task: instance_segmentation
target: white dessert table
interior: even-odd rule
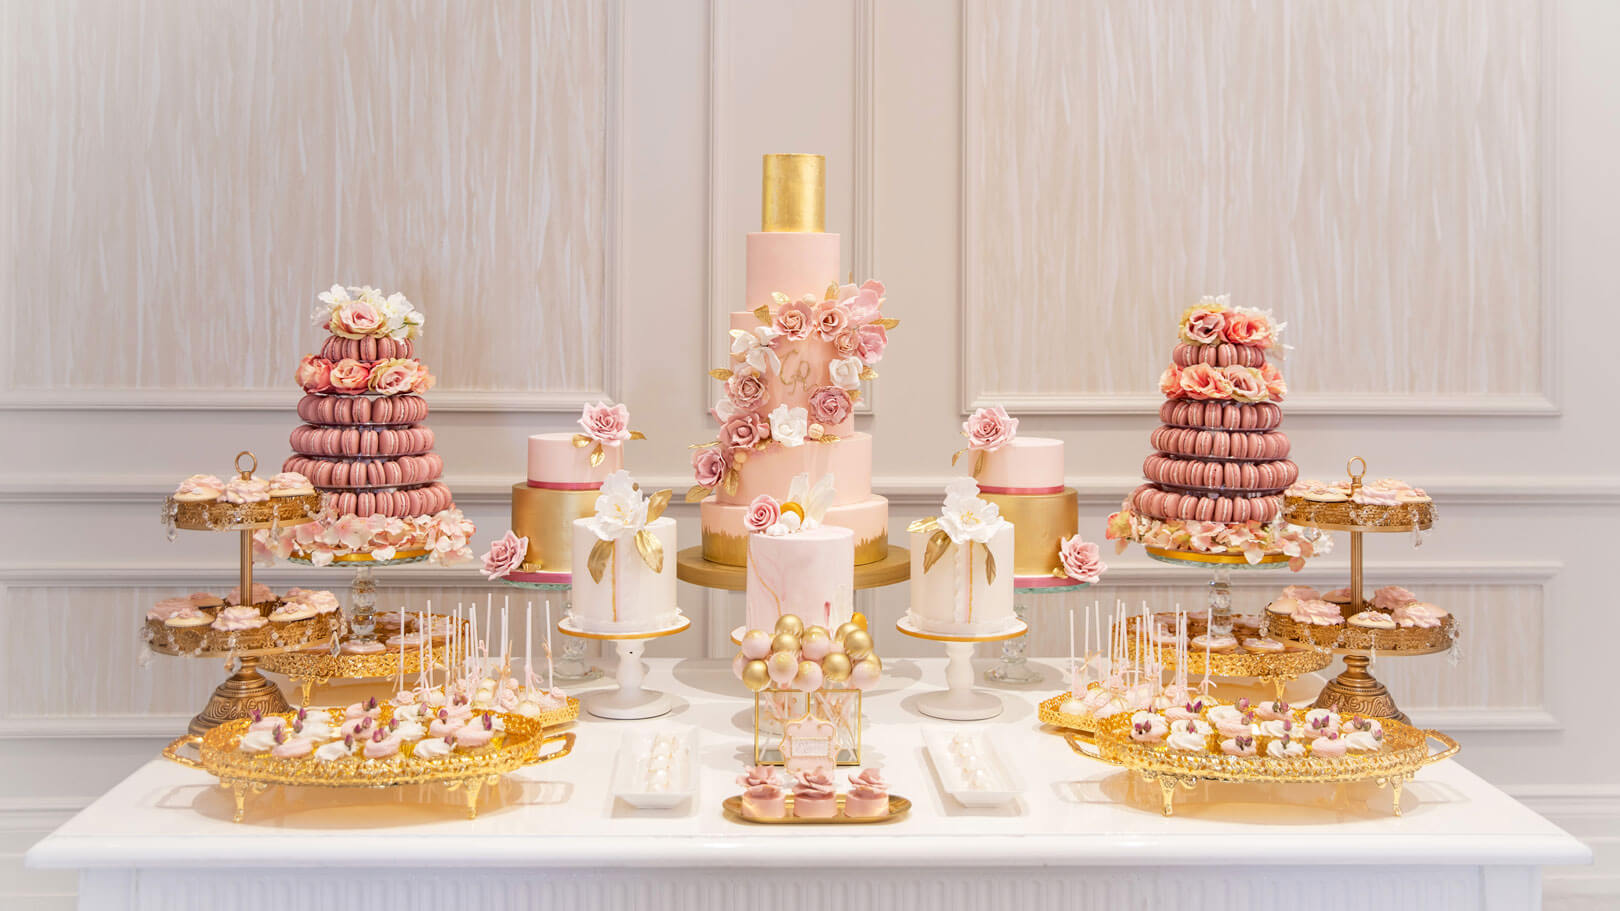
[[[232,799],[208,775],[157,758],[137,771],[27,853],[29,867],[79,870],[81,909],[217,909],[358,908],[731,909],[1083,909],[1087,908],[1262,909],[1534,909],[1540,905],[1540,866],[1590,863],[1588,848],[1451,760],[1429,767],[1405,788],[1404,817],[1391,816],[1389,792],[1371,786],[1282,788],[1213,784],[1178,796],[1175,817],[1161,816],[1157,787],[1132,786],[1124,772],[1075,755],[1061,738],[1043,731],[1034,713],[1045,692],[1002,691],[1006,710],[994,720],[956,726],[990,733],[1027,789],[1011,807],[968,810],[943,793],[923,743],[917,681],[943,675],[943,659],[890,660],[881,686],[866,695],[865,764],[881,766],[895,791],[914,801],[910,816],[890,824],[855,826],[756,826],[728,821],[719,810],[751,748],[751,701],[724,661],[652,659],[646,681],[673,696],[673,711],[653,725],[693,724],[703,729],[699,794],[671,810],[636,810],[610,796],[625,724],[580,717],[573,755],[516,775],[489,792],[476,819],[466,820],[463,804],[434,792],[269,791],[250,802],[244,823],[231,823]]]

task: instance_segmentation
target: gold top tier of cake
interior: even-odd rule
[[[763,159],[762,198],[762,232],[822,233],[825,229],[825,157],[818,154],[766,154]]]

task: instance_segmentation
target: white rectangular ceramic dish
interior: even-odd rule
[[[1004,759],[984,732],[937,726],[926,728],[923,733],[924,742],[945,792],[965,807],[997,807],[1011,802],[1019,796],[1023,788],[1011,766]]]
[[[696,795],[699,740],[698,729],[688,726],[663,726],[652,730],[626,732],[623,736],[613,779],[615,796],[634,807],[644,809],[669,809]]]

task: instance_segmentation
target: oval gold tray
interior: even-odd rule
[[[742,796],[736,795],[726,798],[722,804],[725,814],[737,821],[753,824],[782,824],[793,825],[816,824],[840,824],[844,825],[875,824],[890,822],[904,816],[911,807],[910,799],[890,794],[888,813],[882,816],[866,817],[849,817],[842,814],[846,796],[839,793],[836,797],[838,811],[836,816],[817,818],[796,818],[791,815],[794,798],[789,793],[785,798],[785,815],[780,818],[764,818],[745,815],[742,810]]]

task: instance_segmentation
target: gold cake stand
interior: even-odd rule
[[[546,735],[543,723],[516,714],[501,713],[505,730],[485,748],[431,759],[414,757],[407,750],[386,759],[375,760],[357,756],[326,762],[309,757],[286,759],[242,753],[237,746],[251,721],[244,718],[222,724],[203,734],[180,738],[163,751],[172,761],[208,772],[220,779],[220,786],[232,790],[235,806],[233,821],[242,822],[247,795],[261,793],[272,785],[333,788],[385,788],[409,785],[438,784],[465,796],[468,819],[476,816],[478,798],[484,786],[497,784],[502,776],[526,766],[548,762],[569,755],[577,737],[572,731]],[[200,758],[193,759],[178,752],[186,744],[196,744]],[[343,709],[327,709],[334,727],[343,721]],[[381,707],[381,723],[386,725],[392,714],[392,706]],[[542,755],[542,747],[561,742],[561,748]],[[290,723],[293,714],[281,713]]]
[[[1420,768],[1453,756],[1460,747],[1454,739],[1438,731],[1418,729],[1398,721],[1383,720],[1384,748],[1374,753],[1353,753],[1332,759],[1308,756],[1283,760],[1264,755],[1269,737],[1256,737],[1257,756],[1235,757],[1216,752],[1193,753],[1174,750],[1163,744],[1143,744],[1130,739],[1131,716],[1123,714],[1101,721],[1091,744],[1074,734],[1067,738],[1075,753],[1136,772],[1144,782],[1159,784],[1163,816],[1173,816],[1173,799],[1178,788],[1190,790],[1205,781],[1259,783],[1323,783],[1369,781],[1392,790],[1394,815],[1401,816],[1400,798],[1403,786]],[[1431,738],[1446,748],[1431,755],[1427,743]],[[1303,727],[1305,710],[1297,709],[1295,722]]]
[[[219,500],[203,502],[176,501],[172,496],[164,501],[162,518],[172,537],[174,529],[194,531],[234,531],[239,533],[239,591],[246,600],[251,598],[253,579],[253,533],[260,529],[272,529],[310,517],[319,509],[320,499],[318,494],[268,499],[257,503],[231,504]],[[263,713],[285,712],[291,708],[277,686],[259,673],[258,666],[261,657],[286,651],[284,645],[269,648],[222,652],[203,651],[183,653],[200,657],[234,657],[240,662],[236,671],[216,688],[202,711],[187,725],[190,733],[197,736],[227,721],[247,717],[254,708]],[[238,452],[233,464],[242,480],[250,478],[259,465],[252,451]]]
[[[708,588],[731,591],[743,591],[746,587],[746,567],[717,563],[704,559],[701,544],[677,552],[677,578],[682,581]],[[887,586],[908,580],[910,576],[910,554],[906,548],[890,544],[886,555],[882,560],[854,566],[854,588],[858,590]]]
[[[1349,503],[1319,503],[1288,495],[1284,503],[1284,520],[1293,524],[1325,530],[1347,532],[1350,536],[1350,568],[1351,614],[1367,609],[1363,597],[1363,535],[1370,533],[1413,533],[1431,528],[1436,515],[1433,503],[1399,504],[1388,507]],[[1335,648],[1334,652],[1343,656],[1345,671],[1326,684],[1313,705],[1342,712],[1406,722],[1408,718],[1399,708],[1387,688],[1369,672],[1373,656],[1406,657],[1439,653],[1451,648],[1451,643],[1426,649],[1367,649]],[[1366,460],[1358,455],[1347,462],[1351,497],[1359,489],[1367,467]]]

